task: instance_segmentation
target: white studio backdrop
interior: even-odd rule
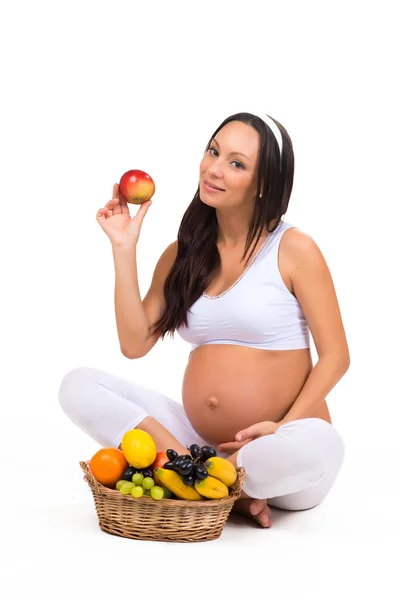
[[[310,234],[319,245],[332,272],[353,360],[349,371],[327,399],[335,424],[341,431],[351,452],[368,457],[356,477],[364,500],[368,478],[373,476],[383,492],[373,491],[382,502],[398,493],[397,481],[387,482],[400,447],[397,431],[400,401],[397,382],[399,325],[396,285],[399,255],[398,226],[395,217],[399,196],[398,176],[399,96],[396,85],[398,42],[393,2],[278,2],[204,2],[194,5],[183,2],[17,2],[1,8],[0,35],[3,87],[1,117],[2,158],[1,185],[3,206],[1,235],[2,289],[2,393],[1,446],[7,474],[25,465],[38,486],[45,483],[49,468],[62,464],[68,486],[75,484],[78,460],[90,457],[99,447],[69,422],[57,404],[58,385],[66,371],[84,365],[112,371],[154,388],[180,402],[181,383],[190,348],[178,335],[158,342],[149,355],[133,362],[120,354],[114,315],[114,274],[110,242],[96,222],[96,213],[111,197],[112,187],[126,170],[138,168],[151,174],[157,190],[142,227],[138,248],[138,273],[142,299],[147,292],[158,257],[176,237],[181,219],[197,188],[199,164],[209,137],[223,119],[237,111],[264,111],[282,123],[292,138],[296,160],[294,186],[286,219]]]

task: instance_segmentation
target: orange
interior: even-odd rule
[[[95,479],[106,487],[115,487],[116,483],[121,479],[124,471],[129,465],[121,450],[114,448],[103,448],[94,454],[90,461],[90,469]]]
[[[121,448],[124,455],[129,464],[138,469],[143,469],[149,467],[155,460],[157,452],[155,443],[151,435],[144,431],[139,429],[132,429],[125,433],[122,439]]]

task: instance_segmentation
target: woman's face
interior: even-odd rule
[[[200,166],[200,177],[199,186],[200,198],[204,203],[218,208],[219,206],[232,208],[252,203],[257,190],[257,177],[260,141],[259,134],[253,127],[238,121],[232,121],[226,125],[216,134],[202,160]],[[216,186],[224,191],[212,191],[206,187],[206,181]]]

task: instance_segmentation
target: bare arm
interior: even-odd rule
[[[113,246],[113,255],[115,271],[115,291],[114,296],[116,323],[121,351],[127,358],[134,358],[139,355],[143,347],[148,336],[149,329],[149,325],[140,294],[137,271],[136,246],[126,250]]]
[[[122,353],[129,358],[141,358],[147,354],[159,339],[160,334],[151,334],[152,327],[161,317],[165,309],[164,286],[165,280],[171,269],[177,254],[177,242],[175,241],[168,246],[160,257],[155,268],[151,284],[145,298],[141,300],[138,282],[136,256],[136,252],[124,254],[119,248],[113,249],[116,273],[115,294],[115,307],[119,340]]]
[[[301,306],[311,331],[318,355],[319,360],[313,368],[306,382],[297,398],[281,422],[284,423],[313,415],[319,405],[338,382],[349,368],[350,362],[349,350],[336,294],[330,271],[319,248],[310,236],[300,231],[289,230],[282,239],[282,251],[288,264],[290,264],[291,278],[294,293]]]
[[[115,271],[115,292],[114,296],[116,321],[119,340],[122,353],[129,358],[139,358],[148,353],[158,340],[159,334],[149,335],[151,327],[161,316],[165,307],[163,288],[165,280],[175,259],[177,250],[177,243],[170,244],[158,261],[150,288],[142,303],[140,295],[137,268],[137,246],[144,217],[151,204],[150,201],[143,203],[135,216],[131,218],[128,205],[120,193],[118,184],[113,185],[113,197],[97,214],[97,220],[100,225],[111,241]]]

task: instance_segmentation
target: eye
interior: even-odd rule
[[[239,166],[236,168],[240,168],[244,169],[244,167],[240,162],[236,161],[232,161],[232,164],[235,163]],[[218,151],[213,147],[211,147],[210,146],[209,151],[211,154],[211,155],[215,156],[216,155],[212,154],[214,150],[218,155]]]
[[[244,167],[240,162],[236,161],[232,161],[232,162],[237,164],[238,166],[239,164],[239,168],[244,168]]]

